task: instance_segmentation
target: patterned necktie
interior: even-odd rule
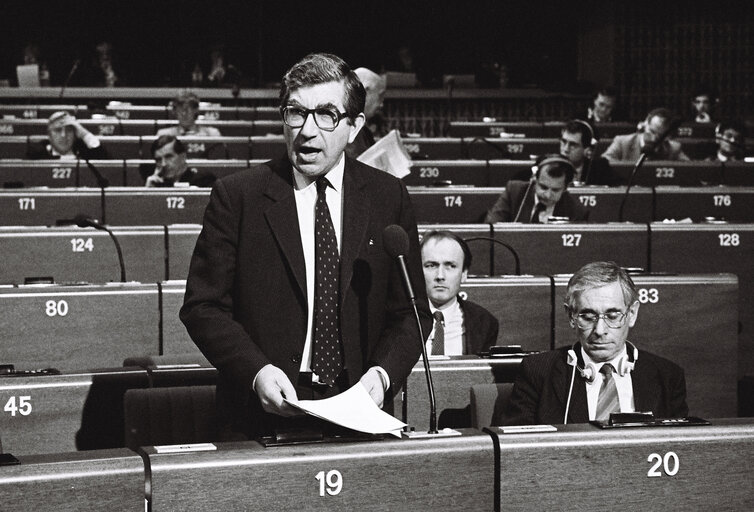
[[[616,383],[613,377],[614,368],[611,364],[607,363],[601,367],[600,372],[603,376],[603,381],[599,392],[595,419],[599,421],[609,419],[611,413],[616,412],[620,412],[620,408]]]
[[[444,317],[442,311],[435,311],[433,315],[435,319],[434,328],[434,337],[432,342],[432,346],[431,355],[444,355],[444,323],[443,325]]]
[[[540,214],[545,211],[546,207],[543,203],[539,202],[534,207],[531,219],[531,223],[541,223],[540,218]]]
[[[326,190],[330,183],[324,176],[317,180],[317,199],[315,211],[315,267],[314,326],[312,362],[312,370],[319,378],[319,382],[331,386],[339,375],[343,365],[339,334],[338,304],[339,298],[339,256],[336,236],[326,199]]]

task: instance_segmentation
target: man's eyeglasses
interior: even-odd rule
[[[611,311],[603,314],[599,314],[592,312],[585,312],[576,314],[574,317],[576,325],[581,329],[589,329],[595,326],[598,322],[600,318],[604,320],[606,325],[611,328],[618,328],[624,325],[629,309],[624,312],[618,311]]]
[[[299,128],[304,125],[308,116],[313,114],[316,125],[321,129],[327,131],[333,131],[338,125],[341,119],[347,117],[347,113],[342,113],[334,109],[324,108],[307,109],[293,106],[288,106],[281,109],[281,113],[284,123],[292,128]]]

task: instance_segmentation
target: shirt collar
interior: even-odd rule
[[[583,347],[584,346],[580,347],[585,365],[589,363],[593,364],[596,367],[601,368],[603,364],[610,363],[617,370],[618,367],[617,362],[622,358],[627,356],[627,350],[625,342],[623,348],[613,359],[600,363],[593,360],[584,349]]]
[[[340,193],[342,189],[345,165],[345,153],[343,153],[337,163],[325,174],[331,186],[336,192]],[[316,180],[312,181],[312,183],[306,184],[306,177],[293,166],[293,176],[296,190],[302,190],[314,184]]]
[[[457,298],[458,297],[454,296],[446,303],[439,308],[435,307],[431,300],[428,301],[429,303],[431,313],[438,311],[446,311],[454,307],[458,302]]]

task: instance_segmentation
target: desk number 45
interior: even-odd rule
[[[18,413],[24,416],[28,416],[32,411],[32,406],[30,401],[31,397],[29,396],[11,396],[6,403],[4,407],[4,411],[10,413],[12,417]]]

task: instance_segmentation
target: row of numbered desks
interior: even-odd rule
[[[5,104],[0,106],[0,118],[21,119],[40,119],[47,120],[49,116],[58,111],[66,111],[76,116],[81,121],[98,114],[116,118],[120,120],[163,120],[172,118],[172,107],[163,105],[135,105],[118,103],[114,103],[101,110],[92,110],[86,105],[61,104],[55,105],[38,104],[18,105]],[[220,106],[213,104],[200,104],[199,113],[202,119],[227,121],[236,120],[252,121],[273,120],[280,121],[280,112],[278,107],[265,107]],[[96,122],[95,119],[88,122]]]
[[[542,154],[559,152],[559,138],[502,139],[427,137],[423,138],[404,138],[403,144],[407,152],[413,160],[455,160],[462,159],[493,160],[497,159],[526,160]],[[285,154],[285,142],[282,134],[282,124],[271,121],[243,122],[226,121],[224,125],[209,123],[220,127],[223,137],[181,137],[196,144],[203,143],[210,158],[222,158],[222,152],[228,153],[229,158],[252,159],[272,158]],[[112,134],[100,136],[100,140],[112,159],[148,158],[151,144],[155,138],[155,130],[150,127],[142,128],[143,133],[136,135],[119,135],[124,121],[110,125]],[[0,158],[24,158],[28,145],[36,143],[47,138],[44,134],[0,134]],[[689,138],[681,140],[685,151],[690,158],[704,159],[707,155],[715,155],[714,140]],[[597,144],[594,152],[598,155],[607,149],[610,140],[604,140]],[[208,150],[213,145],[224,149]],[[189,154],[196,153],[189,147]]]
[[[523,160],[434,160],[430,161],[413,161],[410,170],[410,174],[402,179],[407,186],[441,187],[449,186],[482,187],[504,187],[510,179],[529,178],[533,161]],[[648,187],[665,186],[680,186],[689,187],[706,185],[754,186],[754,165],[743,163],[647,161],[635,176],[631,185]],[[43,186],[57,188],[62,187],[99,186],[95,176],[84,161],[0,159],[0,183],[5,188]],[[90,162],[108,181],[111,186],[144,186],[144,180],[139,172],[142,167],[154,168],[154,159],[96,160]],[[266,160],[228,159],[192,159],[188,161],[188,167],[213,173],[218,178],[261,163]],[[623,162],[612,165],[623,185],[628,184],[634,163]],[[199,152],[204,151],[207,147],[198,147]]]
[[[558,432],[507,434],[496,428],[480,430],[462,429],[457,437],[426,439],[387,439],[365,442],[346,442],[265,447],[255,441],[191,447],[175,452],[159,446],[141,448],[138,454],[125,449],[19,457],[20,465],[0,467],[0,498],[10,510],[145,510],[235,511],[240,510],[295,510],[305,503],[306,510],[321,511],[383,510],[446,511],[629,509],[634,510],[691,510],[710,509],[749,510],[754,502],[754,488],[749,484],[754,474],[754,426],[748,419],[720,419],[707,426],[601,430],[589,425],[557,426]]]
[[[118,409],[126,389],[153,386],[169,386],[214,383],[215,372],[199,353],[177,317],[186,285],[182,281],[149,285],[136,283],[93,286],[30,286],[0,289],[0,299],[4,313],[0,326],[5,334],[0,359],[20,371],[57,368],[62,375],[30,374],[0,377],[0,435],[6,450],[24,454],[122,446],[123,421]],[[711,275],[635,276],[642,305],[631,339],[638,347],[672,359],[686,370],[689,406],[694,415],[713,417],[736,416],[737,362],[748,348],[737,339],[738,321],[737,311],[738,281],[732,274]],[[488,308],[500,321],[498,344],[521,345],[525,352],[539,352],[574,342],[562,305],[567,276],[512,276],[503,278],[470,279],[461,291],[471,300]],[[469,389],[472,384],[514,381],[521,358],[480,358],[471,355],[432,360],[440,425],[469,426]],[[407,380],[404,393],[397,398],[393,413],[418,429],[427,428],[429,411],[423,365],[419,362]],[[136,356],[148,359],[143,368],[123,368],[116,370],[81,370],[85,368],[113,368]],[[187,357],[194,365],[186,367],[161,366],[160,361]]]
[[[174,224],[198,224],[202,222],[204,211],[209,200],[211,189],[192,187],[155,188],[137,187],[108,187],[101,189],[93,187],[55,188],[24,188],[0,189],[0,226],[49,226],[81,214],[97,219],[113,226],[161,225]],[[632,187],[627,196],[625,187],[572,187],[568,190],[589,212],[589,223],[617,222],[621,221],[645,223],[667,219],[700,221],[711,220],[733,222],[754,222],[754,187],[687,187],[659,186],[654,188]],[[481,223],[505,188],[499,187],[410,187],[409,191],[416,219],[420,223],[458,224]],[[87,169],[79,169],[78,174],[86,173],[89,180],[94,179]],[[123,168],[115,168],[114,173],[123,172]],[[233,169],[237,172],[251,172],[240,169]]]

